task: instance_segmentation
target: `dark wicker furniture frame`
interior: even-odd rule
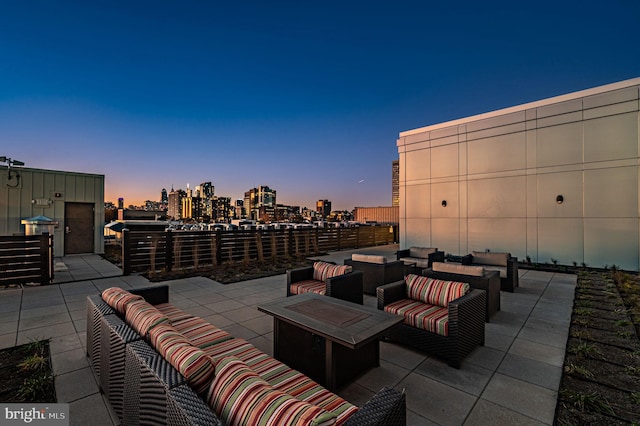
[[[358,304],[363,305],[363,273],[359,271],[351,271],[353,272],[330,278],[325,281],[326,288],[325,295]],[[290,290],[291,284],[302,281],[313,279],[313,266],[286,270],[287,280],[287,297],[294,295]]]
[[[500,277],[501,287],[501,291],[514,292],[515,288],[519,286],[518,262],[516,257],[510,257],[507,262],[506,271],[508,276],[504,277]],[[473,256],[471,253],[462,257],[461,261],[462,265],[487,266],[493,266],[491,265],[485,265],[481,263],[475,263],[473,260]]]
[[[486,296],[483,290],[471,290],[468,294],[448,304],[449,316],[449,336],[443,336],[402,323],[390,330],[386,337],[390,339],[416,348],[422,351],[430,353],[446,361],[449,366],[459,368],[462,360],[479,345],[484,346],[485,338],[485,316]],[[399,300],[407,298],[405,281],[400,281],[378,287],[377,292],[378,309],[383,309],[386,305]]]
[[[371,295],[375,295],[378,286],[401,280],[404,275],[404,262],[397,260],[384,263],[376,263],[360,261],[349,259],[345,259],[343,264],[352,266],[354,271],[361,271],[363,274],[363,292]]]
[[[430,268],[433,262],[445,262],[445,251],[436,251],[433,253],[429,254],[428,261],[428,267]],[[410,257],[410,249],[404,249],[396,252],[396,259],[399,260],[403,258],[407,258]],[[414,259],[419,259],[418,257]]]
[[[485,271],[484,276],[476,276],[436,271],[429,269],[424,269],[420,275],[442,280],[454,281],[468,283],[471,288],[486,291],[486,298],[485,321],[488,323],[493,315],[500,310],[500,279],[498,271]]]
[[[100,388],[108,398],[123,424],[150,424],[215,426],[223,424],[211,409],[186,383],[184,377],[153,349],[98,296],[88,296],[87,301],[87,353],[92,367],[99,379]],[[406,399],[405,394],[385,386],[345,422],[345,426],[368,425],[385,426],[406,426]],[[157,286],[128,291],[142,295],[151,304],[168,303],[168,286]]]

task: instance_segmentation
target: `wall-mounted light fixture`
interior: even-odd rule
[[[442,204],[443,207],[446,207],[447,205],[447,201],[445,200],[443,200],[441,204]]]
[[[564,202],[564,198],[563,195],[557,195],[556,199],[556,203],[558,204],[562,204]]]
[[[10,168],[13,166],[23,166],[26,164],[23,162],[18,160],[14,160],[5,156],[0,156],[0,163],[7,163],[8,168],[7,183],[7,187],[11,187],[15,188],[19,187],[20,181],[20,177],[21,177],[19,172]]]

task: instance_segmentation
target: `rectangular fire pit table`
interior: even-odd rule
[[[334,298],[310,293],[284,298],[259,306],[258,310],[274,317],[274,357],[291,367],[305,374],[330,390],[337,390],[370,368],[379,366],[379,339],[388,329],[403,321],[401,316],[389,314],[383,311]]]

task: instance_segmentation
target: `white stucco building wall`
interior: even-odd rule
[[[612,84],[422,128],[401,132],[397,142],[400,164],[400,247],[421,246],[436,247],[449,253],[463,255],[475,250],[507,251],[522,260],[528,256],[535,262],[583,263],[595,267],[615,265],[630,270],[640,270],[640,206],[639,202],[640,132],[640,78]]]

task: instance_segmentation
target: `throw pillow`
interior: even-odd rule
[[[118,287],[112,287],[103,291],[101,295],[102,299],[119,314],[124,315],[128,304],[135,301],[144,300],[142,296],[138,295],[131,294],[131,293]]]
[[[127,305],[125,316],[126,322],[143,337],[146,337],[149,330],[161,323],[169,322],[168,317],[164,315],[154,307],[154,306],[143,300],[138,300]]]

